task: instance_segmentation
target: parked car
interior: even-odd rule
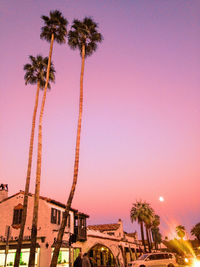
[[[167,253],[161,252],[159,253],[149,253],[141,255],[137,260],[133,261],[128,263],[128,267],[157,267],[155,266],[164,267],[173,267],[178,266],[175,255],[172,253]]]

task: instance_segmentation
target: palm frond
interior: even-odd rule
[[[37,55],[36,57],[33,56],[29,56],[30,63],[25,64],[23,70],[24,68],[25,73],[24,77],[26,86],[28,84],[35,84],[39,82],[41,90],[42,89],[43,89],[45,85],[46,81],[46,75],[48,63],[48,57],[43,58],[41,55]],[[51,88],[50,84],[51,82],[55,82],[55,71],[53,63],[51,63],[50,69],[50,73],[48,86],[49,90]]]
[[[153,220],[154,216],[154,211],[150,205],[149,203],[141,201],[136,201],[136,203],[134,203],[131,209],[130,216],[132,222],[134,221],[138,221],[138,223],[143,222],[147,225],[151,224]]]
[[[100,43],[103,39],[102,34],[97,31],[98,25],[89,17],[85,17],[82,22],[81,20],[75,19],[68,34],[68,43],[70,47],[74,50],[75,49],[79,49],[81,55],[82,51],[82,47],[84,44],[85,48],[85,55],[86,57],[91,55],[96,51],[97,47],[97,43]]]
[[[58,10],[53,10],[55,11],[50,11],[50,15],[49,17],[45,16],[40,17],[42,18],[44,22],[44,26],[41,29],[41,31],[40,38],[43,39],[47,40],[49,43],[51,40],[52,34],[54,34],[54,40],[60,44],[65,43],[65,39],[67,34],[67,29],[68,21],[63,17],[62,13]]]

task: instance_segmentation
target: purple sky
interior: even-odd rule
[[[31,123],[36,87],[29,85],[25,87],[23,65],[28,63],[28,55],[36,55],[40,53],[44,56],[48,55],[49,46],[47,42],[40,40],[40,30],[43,24],[40,16],[49,14],[50,10],[59,9],[68,20],[70,25],[74,18],[82,19],[86,16],[92,16],[99,25],[99,29],[104,37],[103,43],[99,45],[97,52],[86,60],[84,83],[84,107],[80,157],[79,178],[73,206],[90,215],[89,224],[116,222],[120,217],[123,221],[125,228],[129,232],[137,229],[137,224],[131,224],[129,214],[133,202],[140,199],[148,201],[162,219],[161,230],[169,231],[166,221],[171,225],[184,224],[188,232],[194,224],[200,222],[200,201],[199,197],[200,179],[200,74],[200,0],[43,0],[0,0],[1,61],[0,68],[0,87],[0,182],[9,184],[9,193],[12,194],[24,188],[26,174]],[[72,180],[79,95],[80,57],[79,52],[70,50],[67,44],[62,46],[54,44],[53,59],[56,70],[56,82],[47,96],[44,118],[41,194],[58,200],[65,203],[67,199]],[[32,175],[31,192],[34,188],[36,152],[35,148]],[[160,195],[165,196],[164,204],[157,201]]]

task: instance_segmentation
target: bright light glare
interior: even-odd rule
[[[159,199],[159,201],[163,202],[164,201],[164,197],[162,196],[160,196]]]
[[[193,264],[193,267],[200,267],[200,261],[195,260]]]

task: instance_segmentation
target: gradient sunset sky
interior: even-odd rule
[[[40,30],[43,25],[40,15],[49,15],[50,10],[59,9],[69,22],[69,29],[74,18],[82,19],[86,16],[90,16],[99,24],[99,31],[103,34],[104,40],[94,55],[86,59],[84,82],[84,109],[81,141],[79,175],[77,188],[72,206],[90,215],[88,224],[111,223],[116,222],[120,217],[123,221],[125,230],[129,232],[136,230],[138,225],[130,223],[130,210],[133,202],[141,199],[149,202],[162,219],[161,228],[164,234],[176,225],[183,224],[189,233],[192,226],[200,221],[200,55],[200,0],[14,0],[0,0],[0,60],[0,183],[9,183],[9,195],[24,189],[28,157],[29,140],[36,87],[29,85],[25,87],[23,65],[29,62],[27,56],[41,54],[47,57],[50,43],[40,40]],[[78,51],[72,51],[68,46],[55,44],[53,54],[53,60],[56,70],[56,82],[48,93],[44,114],[41,195],[50,197],[65,203],[72,183],[79,96],[80,56]],[[32,173],[31,192],[34,192],[36,165],[36,148],[35,146]],[[166,199],[163,203],[157,201],[160,195]]]

